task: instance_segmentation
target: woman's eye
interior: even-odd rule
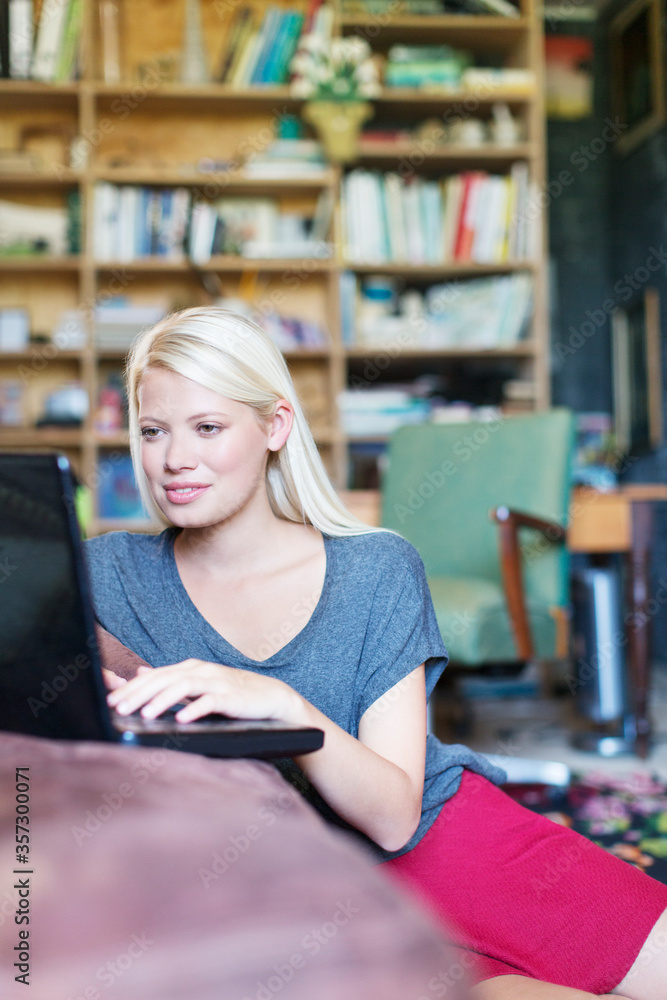
[[[198,426],[198,430],[206,434],[211,435],[215,433],[221,429],[218,425],[207,423],[203,423]]]
[[[141,429],[141,434],[142,438],[149,438],[147,439],[155,438],[160,433],[160,429],[155,427],[146,427]]]

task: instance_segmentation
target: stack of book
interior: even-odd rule
[[[439,86],[454,89],[459,88],[463,71],[471,65],[472,59],[469,53],[457,50],[447,45],[401,45],[393,45],[389,50],[387,63],[385,68],[384,83],[386,87],[414,87],[418,88]]]
[[[77,198],[70,198],[67,206],[41,206],[0,199],[0,255],[48,254],[55,257],[78,252],[78,226],[74,225],[71,216],[72,212],[78,212],[78,192],[74,192]]]
[[[24,404],[25,400],[25,384],[19,379],[10,379],[0,378],[0,426],[9,427],[19,427],[25,424]]]
[[[98,488],[97,493],[98,517],[112,519],[123,518],[135,520],[147,520],[135,479],[130,454],[113,452],[107,457],[103,452],[98,462],[97,474]]]
[[[119,186],[104,182],[95,186],[94,207],[93,251],[98,262],[120,261],[125,262],[148,256],[156,256],[174,260],[183,259],[186,235],[191,205],[191,194],[187,188],[154,188],[129,185]]]
[[[331,248],[323,239],[329,224],[331,196],[327,189],[323,191],[313,218],[295,213],[282,212],[279,199],[267,197],[224,197],[213,201],[193,200],[187,188],[154,188],[131,185],[119,186],[104,182],[95,187],[93,251],[97,262],[127,262],[151,256],[163,257],[168,260],[182,260],[187,253],[194,264],[204,264],[214,255],[238,255],[255,258],[330,257]]]
[[[351,263],[394,263],[414,265],[432,265],[462,262],[493,264],[530,258],[535,250],[534,214],[529,211],[530,190],[527,164],[518,161],[512,167],[509,175],[491,175],[483,171],[469,171],[438,181],[419,177],[403,178],[397,173],[384,173],[359,169],[349,172],[344,179],[342,193],[342,217],[344,229],[344,257]]]
[[[312,221],[304,215],[282,212],[278,199],[266,197],[225,197],[213,202],[202,201],[193,204],[188,245],[190,259],[197,264],[205,264],[213,255],[228,254],[252,258],[326,257],[330,254],[330,247],[311,235]]]
[[[358,344],[369,345],[386,350],[397,344],[395,355],[404,350],[488,350],[514,346],[526,335],[530,324],[533,302],[533,278],[526,272],[449,282],[432,286],[423,293],[412,289],[400,297],[397,308],[370,319],[363,309],[363,299],[357,278],[352,272],[343,272],[341,279],[341,325],[343,342],[351,346]]]
[[[35,27],[35,12],[33,0],[0,0],[0,77],[22,79],[30,78],[44,82],[64,82],[75,78],[78,72],[78,52],[82,21],[83,0],[43,0],[39,10],[39,19]]]
[[[127,351],[135,337],[144,329],[155,324],[163,317],[165,310],[160,306],[145,306],[133,305],[121,297],[105,305],[96,305],[94,321],[94,338],[98,349],[121,353]]]
[[[318,349],[327,346],[328,342],[327,333],[320,324],[303,318],[285,316],[272,312],[268,312],[256,317],[256,321],[274,341],[281,351],[288,351],[308,349]]]
[[[276,139],[261,151],[250,155],[245,161],[243,172],[247,177],[270,179],[324,179],[329,169],[321,143],[312,139]]]
[[[494,14],[509,17],[517,17],[521,15],[517,5],[509,0],[342,0],[342,14],[353,16],[372,15],[419,15],[426,16],[453,13]]]
[[[306,16],[299,9],[269,7],[260,19],[256,10],[248,4],[237,9],[229,30],[226,43],[220,58],[219,81],[236,87],[278,85],[287,81],[289,77],[289,64],[296,50],[306,22]]]
[[[429,418],[431,406],[428,400],[416,397],[408,388],[388,386],[365,389],[349,389],[339,394],[338,401],[342,431],[350,437],[367,437],[388,435],[404,424],[421,423]]]

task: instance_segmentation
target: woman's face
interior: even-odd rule
[[[201,527],[219,523],[249,504],[253,498],[266,492],[265,469],[269,451],[279,449],[287,438],[291,424],[291,407],[283,399],[278,403],[275,417],[263,424],[252,407],[223,397],[185,377],[166,370],[156,368],[148,370],[142,379],[138,393],[142,464],[154,501],[169,521],[180,527]]]

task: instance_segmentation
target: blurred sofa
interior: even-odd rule
[[[131,748],[101,743],[46,740],[0,732],[0,782],[2,807],[0,889],[0,972],[3,998],[31,996],[31,1000],[264,1000],[430,1000],[441,992],[454,956],[435,922],[374,866],[362,846],[326,824],[269,763],[247,759],[217,760],[160,748]],[[29,864],[16,858],[17,767],[22,789],[28,784]],[[452,981],[446,996],[460,998]],[[28,981],[17,979],[28,964]],[[30,922],[16,923],[19,914]]]

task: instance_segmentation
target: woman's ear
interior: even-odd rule
[[[289,436],[292,426],[294,414],[293,408],[290,402],[285,399],[279,399],[276,404],[274,414],[269,423],[269,433],[268,446],[269,450],[277,452],[283,447]]]

